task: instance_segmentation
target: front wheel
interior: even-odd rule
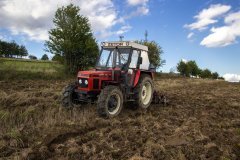
[[[101,92],[98,98],[97,108],[98,112],[98,114],[102,117],[109,118],[117,116],[121,111],[123,106],[123,98],[122,91],[118,88],[120,87],[114,86],[106,86]]]
[[[64,88],[62,95],[63,93],[62,97],[63,95],[62,100],[62,106],[65,108],[70,109],[77,105],[78,105],[78,95],[75,91],[76,86],[73,82],[73,84],[71,84],[65,87],[65,90]]]

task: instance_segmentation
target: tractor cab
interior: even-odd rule
[[[100,54],[96,67],[96,69],[102,70],[107,69],[112,69],[123,70],[140,68],[141,69],[148,70],[150,64],[147,53],[149,49],[145,46],[132,42],[103,42],[102,44],[102,48]]]
[[[63,95],[67,95],[63,99],[63,106],[67,107],[71,107],[82,102],[94,102],[97,100],[98,113],[102,116],[110,117],[115,116],[119,113],[121,109],[124,102],[134,102],[135,106],[139,106],[143,108],[147,108],[150,104],[152,100],[153,96],[153,73],[155,72],[154,68],[150,63],[148,55],[148,47],[134,42],[126,41],[121,41],[119,42],[102,42],[100,54],[96,64],[95,69],[86,71],[79,71],[77,78],[77,82],[73,85],[65,90]]]

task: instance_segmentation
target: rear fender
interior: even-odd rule
[[[149,72],[145,71],[137,70],[134,81],[134,88],[138,83],[138,82],[142,74],[148,74],[151,78],[155,78],[152,76],[154,75],[153,72]]]

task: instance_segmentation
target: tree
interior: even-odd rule
[[[5,57],[9,57],[10,53],[9,55],[11,49],[10,44],[10,43],[3,41],[1,41],[1,52]]]
[[[86,69],[91,66],[95,65],[98,56],[99,50],[98,46],[90,28],[89,20],[85,17],[79,14],[80,12],[80,8],[71,4],[65,7],[58,8],[55,14],[53,21],[55,27],[49,31],[49,40],[45,42],[46,50],[54,54],[58,54],[63,57],[66,68],[70,73],[76,73],[76,71]]]
[[[189,77],[190,75],[190,69],[189,65],[185,62],[184,62],[181,60],[177,65],[177,71],[181,73],[180,74],[183,76],[185,76]]]
[[[152,65],[157,68],[161,67],[163,64],[164,66],[165,60],[162,60],[161,57],[162,53],[163,55],[163,51],[161,47],[157,42],[153,41],[147,42],[149,41],[135,41],[138,43],[144,45],[148,47],[148,50],[149,60]]]
[[[212,78],[214,79],[218,79],[219,78],[219,74],[217,72],[213,72],[215,73],[212,73]]]
[[[198,76],[200,71],[198,70],[200,70],[198,66],[195,61],[188,61],[186,65],[188,66],[189,70],[189,74],[193,76]]]
[[[37,60],[37,57],[33,55],[29,55],[29,59],[33,60]]]
[[[9,50],[10,48],[9,52],[11,58],[12,57],[15,55],[18,56],[19,52],[19,46],[15,41],[11,41],[13,42],[9,43]]]
[[[20,53],[19,55],[22,57],[24,56],[28,56],[28,52],[25,46],[21,45],[19,49]]]
[[[47,54],[44,54],[41,59],[42,60],[49,60],[49,59]]]
[[[202,70],[200,77],[203,78],[212,78],[212,74],[210,70],[209,69],[206,69]]]

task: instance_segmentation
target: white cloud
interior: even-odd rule
[[[218,20],[216,20],[216,18],[228,12],[231,8],[232,7],[228,5],[216,4],[215,5],[211,5],[208,9],[204,9],[197,15],[193,17],[196,19],[196,22],[195,22],[191,24],[186,24],[184,27],[188,28],[192,30],[197,29],[197,30],[201,30],[206,29],[208,25],[213,24],[218,22]]]
[[[145,4],[150,0],[127,0],[128,4],[133,6]]]
[[[126,19],[128,19],[136,16],[143,15],[147,15],[149,12],[149,8],[147,4],[149,0],[127,0],[127,3],[131,6],[137,7],[136,10],[132,11],[129,15],[124,17]]]
[[[126,26],[122,26],[118,31],[117,30],[115,34],[117,35],[121,35],[127,32],[131,29],[133,28],[129,25],[124,25]]]
[[[200,43],[200,45],[210,48],[213,47],[224,47],[232,44],[237,43],[237,38],[240,37],[240,11],[235,13],[233,12],[227,15],[227,11],[228,13],[230,11],[232,7],[228,5],[216,4],[215,4],[206,9],[204,9],[197,15],[193,17],[197,20],[194,23],[185,25],[184,27],[188,28],[191,30],[200,30],[207,29],[210,24],[214,24],[218,22],[218,17],[224,18],[224,23],[222,26],[218,27],[212,27],[210,30],[210,34],[203,38],[203,39]],[[190,32],[187,37],[190,38],[193,36]]]
[[[234,74],[226,74],[222,77],[224,77],[225,81],[232,82],[240,82],[240,75]]]
[[[194,33],[192,32],[188,34],[187,37],[189,39],[191,39],[194,35]]]
[[[237,13],[232,13],[225,17],[224,23],[225,21],[225,26],[220,27],[216,28],[213,27],[211,30],[212,33],[203,39],[200,44],[207,47],[222,47],[227,46],[231,44],[236,43],[236,40],[239,36],[240,38],[240,12],[235,12]]]
[[[110,36],[116,35],[117,36],[122,35],[132,29],[133,28],[129,25],[126,25],[122,26],[119,30],[113,31],[108,31],[101,34],[101,38],[103,39]]]
[[[48,40],[48,30],[53,27],[52,21],[54,14],[58,7],[64,6],[69,4],[70,2],[80,7],[80,13],[88,17],[92,27],[93,31],[98,38],[103,38],[117,32],[124,32],[129,31],[130,27],[127,29],[121,28],[121,26],[126,26],[124,18],[120,16],[112,0],[93,0],[89,1],[83,0],[71,0],[73,1],[65,0],[10,0],[0,1],[0,28],[9,29],[13,35],[20,35],[26,37],[31,40],[39,41]],[[112,28],[117,25],[118,23],[120,26],[120,29],[116,31],[112,31]],[[144,6],[146,6],[147,0],[144,1]],[[144,14],[149,11],[144,10],[143,13]]]
[[[180,60],[185,63],[186,63],[188,62],[189,61],[183,58]]]
[[[137,8],[137,9],[133,11],[127,16],[124,17],[124,19],[128,19],[141,15],[147,15],[149,12],[149,10],[147,6],[140,6],[138,7]]]

